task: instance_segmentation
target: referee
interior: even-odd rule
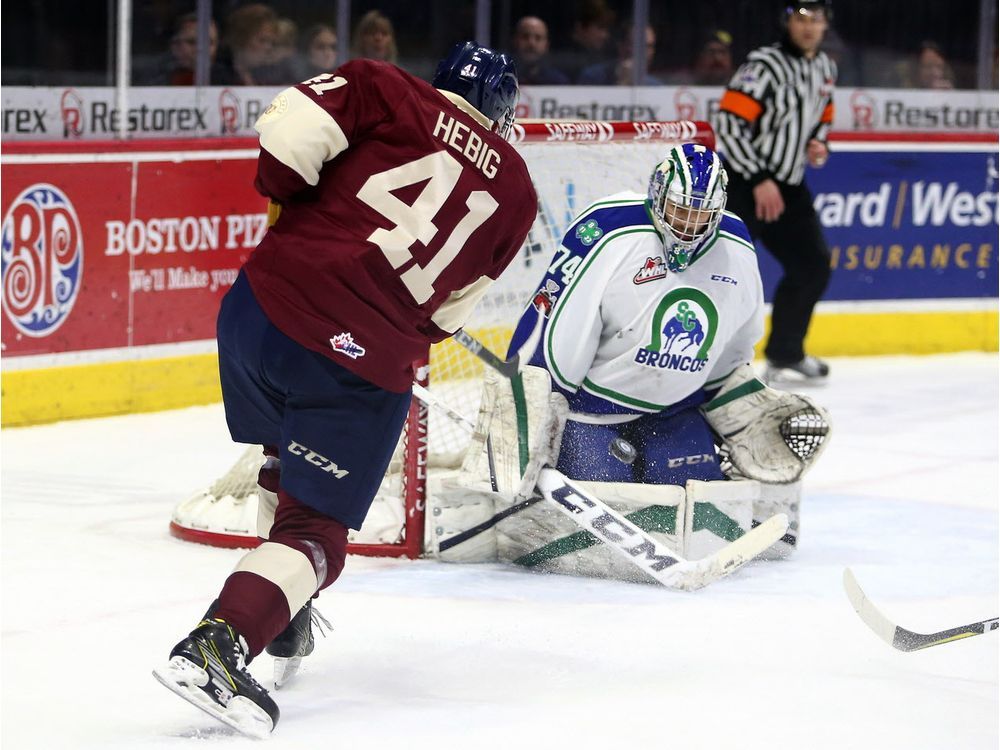
[[[823,166],[829,153],[826,142],[833,118],[833,92],[837,66],[819,49],[832,15],[832,0],[791,1],[782,14],[784,34],[780,42],[753,50],[731,80],[714,120],[718,146],[724,157],[730,178],[727,208],[744,220],[753,236],[761,241],[780,263],[784,273],[774,293],[771,334],[764,351],[768,361],[766,379],[773,381],[821,382],[830,373],[827,363],[804,353],[803,344],[815,304],[823,294],[830,276],[830,254],[804,178],[806,162],[815,167]]]

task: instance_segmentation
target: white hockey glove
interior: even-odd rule
[[[769,388],[756,377],[749,364],[739,367],[726,379],[715,398],[700,408],[706,419],[724,441],[730,461],[741,476],[765,482],[780,483],[795,482],[814,463],[828,442],[831,426],[828,413],[808,397]]]

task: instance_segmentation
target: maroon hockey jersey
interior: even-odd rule
[[[261,142],[256,187],[264,195],[283,205],[281,214],[247,262],[246,273],[259,304],[274,325],[299,344],[323,354],[380,387],[397,392],[406,391],[413,379],[412,362],[427,355],[429,343],[440,341],[460,328],[485,290],[517,254],[534,219],[538,202],[523,160],[508,143],[488,129],[489,122],[457,96],[443,92],[391,65],[358,59],[282,92],[256,123]]]

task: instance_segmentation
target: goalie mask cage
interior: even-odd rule
[[[520,254],[487,293],[464,328],[502,358],[516,323],[561,240],[562,233],[580,211],[607,194],[628,190],[645,193],[650,174],[671,145],[692,140],[714,148],[714,136],[707,122],[532,122],[515,123],[511,138],[527,165],[538,195],[538,213]],[[362,531],[350,534],[349,554],[418,557],[423,549],[426,500],[439,481],[458,470],[468,443],[468,433],[445,416],[414,398],[397,448]],[[223,547],[255,547],[260,541],[256,536],[257,473],[264,460],[259,446],[251,446],[215,483],[175,506],[169,531],[180,539]],[[429,362],[416,363],[417,380],[462,414],[474,419],[478,411],[483,364],[453,341],[446,340],[430,348]]]

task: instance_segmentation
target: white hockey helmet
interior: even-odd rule
[[[695,143],[685,143],[671,148],[664,159],[654,170],[650,180],[648,194],[651,214],[655,225],[663,236],[667,268],[673,272],[683,271],[695,260],[702,245],[713,237],[722,217],[726,202],[728,177],[719,157],[711,148]]]

